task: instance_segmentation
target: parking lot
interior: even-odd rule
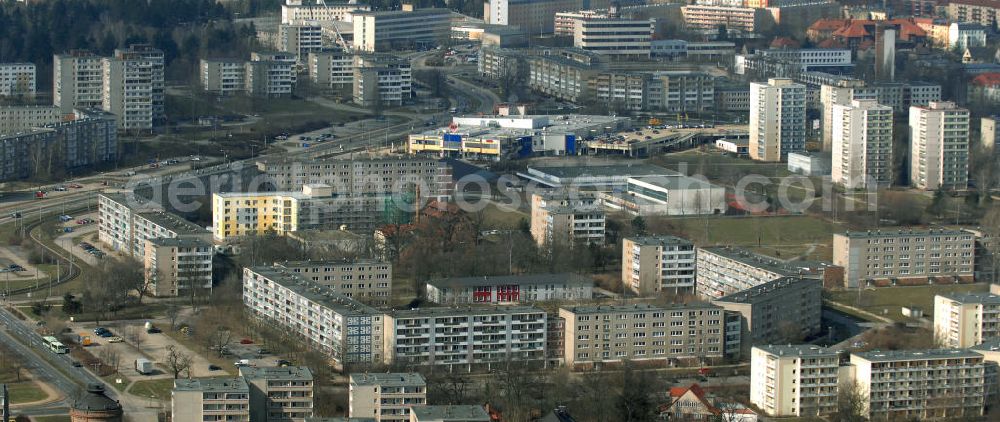
[[[106,257],[107,252],[102,245],[95,241],[91,240],[93,234],[97,233],[96,213],[89,213],[80,215],[72,216],[68,219],[64,218],[60,227],[64,232],[56,237],[55,241],[58,246],[90,265],[98,265],[101,259]],[[91,248],[84,248],[82,244],[90,245]],[[85,220],[90,222],[83,223]],[[67,232],[66,229],[72,229]]]

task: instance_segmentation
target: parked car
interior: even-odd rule
[[[25,271],[27,270],[23,267],[17,264],[11,264],[8,266],[8,270],[14,272],[20,272]]]
[[[16,218],[15,219],[23,217],[21,216],[23,215],[19,212],[14,212],[10,214],[11,219],[12,218]]]
[[[80,362],[76,361],[72,361],[71,364],[74,367],[82,367],[82,364]]]
[[[63,222],[67,222],[72,220],[72,217],[68,215],[60,215],[59,218],[59,220]]]
[[[57,186],[53,189],[56,191],[67,191],[67,188],[64,186]]]
[[[82,184],[74,183],[67,186],[70,188],[77,189],[83,188]]]
[[[217,371],[223,369],[217,365],[211,364],[208,366],[208,370],[211,371]]]
[[[115,336],[108,338],[108,342],[111,343],[119,343],[124,341],[122,337],[118,336]]]
[[[244,338],[240,340],[240,344],[253,344],[253,342],[251,339],[247,338]]]

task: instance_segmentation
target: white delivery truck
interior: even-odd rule
[[[153,363],[149,360],[144,358],[140,358],[135,360],[135,368],[138,373],[144,375],[149,375],[153,373]]]

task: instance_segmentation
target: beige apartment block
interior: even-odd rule
[[[589,244],[590,243],[603,244],[605,235],[605,213],[600,207],[594,194],[585,192],[568,192],[532,194],[530,231],[538,246],[569,245],[577,243]]]
[[[374,306],[388,305],[390,299],[392,284],[392,266],[391,262],[367,259],[359,259],[351,261],[287,261],[274,264],[275,268],[284,269],[300,275],[318,284],[331,287],[343,295],[363,303]]]
[[[248,383],[250,399],[250,418],[254,421],[279,422],[302,422],[305,418],[313,417],[313,375],[308,367],[300,366],[274,367],[253,367],[245,366],[239,368],[239,373]]]
[[[850,231],[833,236],[833,263],[844,268],[844,286],[850,288],[857,287],[859,282],[872,285],[909,284],[933,281],[950,283],[957,282],[972,282],[974,273],[975,235],[964,230],[934,230],[910,229],[895,231]]]
[[[911,185],[919,189],[928,190],[963,190],[968,188],[969,154],[969,110],[958,106],[952,102],[931,102],[926,106],[911,106],[909,112],[910,144],[910,169]]]
[[[349,408],[348,413],[351,418],[372,418],[377,422],[410,422],[410,409],[414,406],[421,406],[426,405],[426,383],[422,375],[418,373],[352,373],[349,380]]]
[[[643,304],[613,306],[609,305],[565,307],[559,309],[559,316],[565,320],[565,365],[577,368],[595,368],[603,365],[620,363],[625,360],[658,362],[664,365],[682,359],[701,360],[724,357],[724,313],[721,307],[705,303],[690,303],[681,305],[659,306]]]
[[[806,91],[805,86],[783,78],[771,78],[766,83],[754,82],[750,84],[750,142],[748,151],[751,158],[755,160],[773,162],[784,161],[790,152],[800,152],[805,150],[806,115]]]
[[[102,107],[103,83],[103,71],[102,58],[86,50],[73,50],[67,53],[55,55],[53,62],[53,104],[58,107],[61,113],[66,114],[71,112],[76,108],[98,108]]]
[[[864,413],[872,420],[925,419],[950,419],[983,416],[985,391],[984,380],[984,359],[981,354],[965,349],[874,351],[850,354],[850,362],[854,380],[863,394]]]
[[[699,296],[713,299],[736,293],[779,278],[799,275],[801,269],[783,261],[754,253],[744,249],[731,247],[704,247],[697,250],[696,259],[696,289]]]
[[[833,414],[837,409],[839,358],[836,351],[811,345],[762,345],[753,347],[751,354],[750,402],[772,417],[801,417]]]
[[[844,105],[836,104],[832,106],[832,181],[848,189],[871,189],[888,186],[892,183],[892,134],[893,116],[891,107],[883,106],[872,100],[853,100],[850,104]]]
[[[622,281],[634,292],[641,295],[647,295],[662,292],[683,293],[694,294],[695,287],[696,249],[691,241],[673,236],[641,236],[623,239],[622,258]]]
[[[822,286],[820,280],[798,277],[783,277],[712,301],[713,304],[720,306],[726,310],[741,315],[741,337],[745,354],[752,345],[802,341],[821,330]]]
[[[178,379],[174,380],[174,387],[171,393],[171,413],[174,421],[227,421],[250,422],[250,396],[249,387],[245,379],[239,376],[231,378],[212,378]]]
[[[1000,338],[1000,297],[991,293],[954,293],[935,296],[934,305],[934,330],[935,340],[944,347],[955,348],[969,348],[983,343],[989,340]]]
[[[189,297],[210,294],[212,287],[212,265],[215,252],[212,244],[197,238],[156,238],[146,241],[146,249],[143,259],[147,294],[157,297],[170,297],[174,296]]]

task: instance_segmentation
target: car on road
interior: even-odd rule
[[[83,225],[88,224],[92,222],[92,220],[88,219],[80,219],[76,221],[76,224],[81,225]]]
[[[10,264],[7,269],[12,272],[22,272],[27,270],[23,267],[17,264]]]
[[[71,364],[74,367],[82,367],[82,364],[80,362],[76,361],[72,361]]]
[[[57,186],[52,190],[59,191],[67,191],[67,188],[64,186]]]
[[[147,328],[147,333],[152,334],[158,333],[162,333],[162,331],[160,328],[156,327],[152,327],[148,329]]]
[[[75,230],[71,227],[64,227],[62,231],[65,233],[71,233]]]
[[[83,188],[84,187],[80,184],[74,183],[67,186],[70,188],[77,189]]]
[[[15,219],[23,217],[21,216],[23,215],[19,212],[12,212],[10,215],[11,218],[15,218]]]

